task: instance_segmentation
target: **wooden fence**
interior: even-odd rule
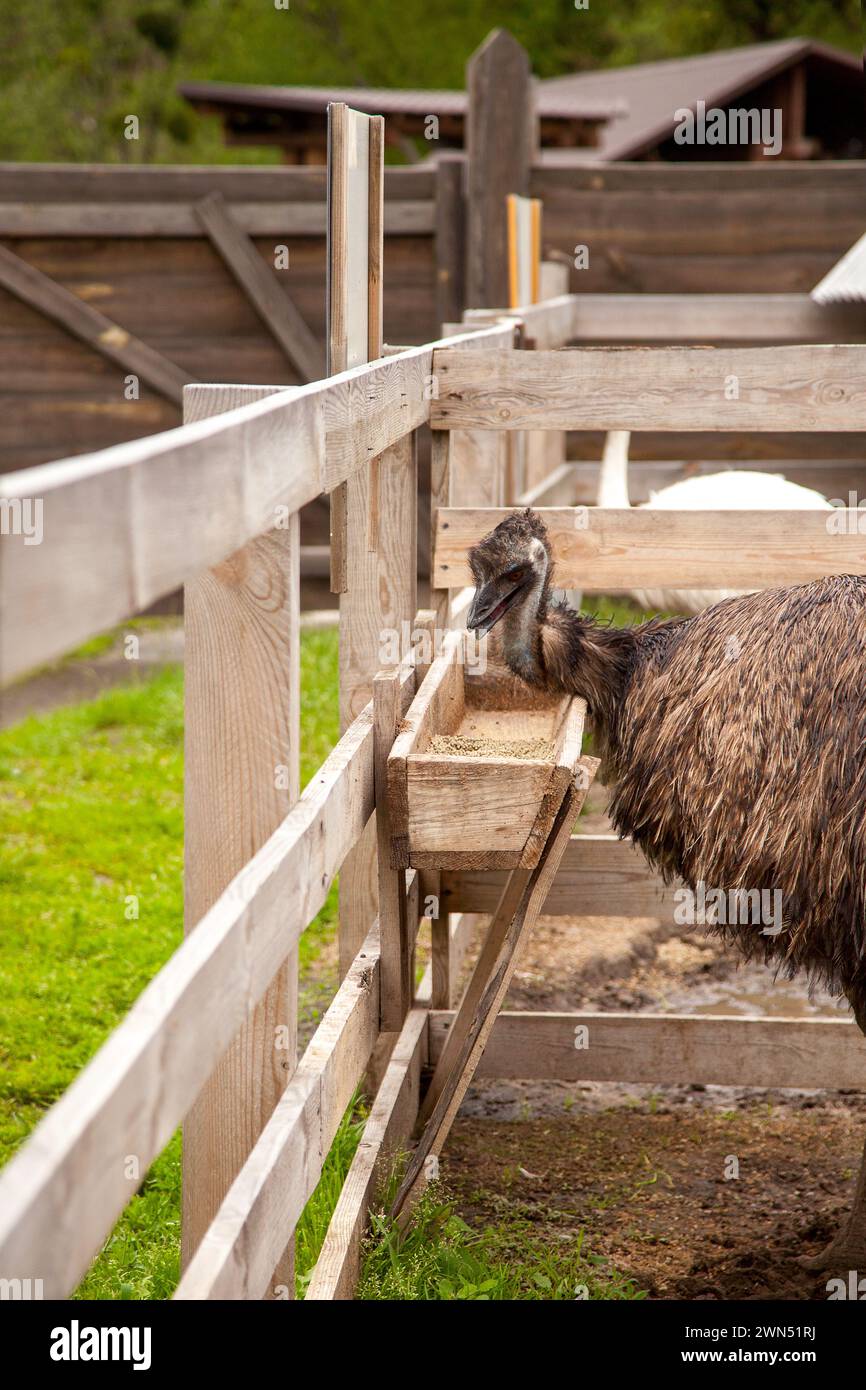
[[[585,299],[565,293],[508,314],[485,308],[439,340],[350,367],[322,381],[266,394],[254,386],[189,386],[184,426],[95,454],[8,475],[2,480],[5,530],[0,548],[0,683],[54,657],[182,584],[187,584],[186,939],[0,1177],[0,1277],[42,1277],[47,1298],[73,1290],[139,1183],[128,1176],[131,1154],[142,1174],[181,1122],[185,1123],[184,1269],[178,1299],[291,1297],[293,1234],[350,1099],[374,1056],[382,1079],[307,1294],[312,1299],[351,1297],[369,1204],[392,1155],[406,1145],[419,1110],[421,1064],[437,1059],[455,1007],[463,958],[502,881],[496,873],[394,871],[382,853],[387,826],[384,762],[425,668],[410,645],[388,677],[375,681],[381,635],[404,621],[424,632],[461,625],[467,606],[465,549],[516,501],[545,509],[564,582],[589,589],[651,582],[703,586],[789,582],[827,572],[866,572],[866,542],[851,511],[829,536],[824,513],[663,515],[575,508],[581,471],[564,460],[565,431],[632,427],[689,435],[697,418],[712,431],[823,431],[858,440],[866,427],[866,347],[854,340],[817,347],[793,341],[805,305],[793,305],[784,347],[560,349],[583,335]],[[533,1013],[501,1016],[482,1064],[484,1074],[816,1087],[866,1087],[866,1043],[848,1021]],[[299,678],[298,511],[313,498],[345,487],[345,531],[341,690],[345,731],[338,745],[298,796]],[[630,845],[608,837],[573,837],[544,907],[548,913],[672,917],[672,901]],[[298,943],[340,871],[342,984],[296,1067]],[[430,609],[416,613],[413,525],[416,482],[414,436],[433,426],[430,502],[433,560]],[[437,899],[430,966],[414,996],[406,984],[425,903]],[[728,305],[684,300],[678,338],[701,340],[713,313],[729,323]],[[34,499],[44,506],[43,544],[30,546],[7,520]],[[620,335],[640,305],[615,305]],[[591,1047],[575,1050],[575,1028],[588,1027]],[[825,336],[839,321],[829,312],[812,330]],[[724,384],[736,375],[740,398],[726,400]],[[749,307],[757,333],[761,303]]]

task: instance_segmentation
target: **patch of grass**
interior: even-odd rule
[[[306,1206],[296,1229],[296,1297],[303,1298],[316,1262],[319,1256],[330,1221],[350,1166],[363,1134],[368,1112],[358,1093],[346,1111],[324,1164],[320,1179]]]
[[[182,882],[183,676],[174,666],[145,681],[110,691],[97,699],[24,722],[0,734],[0,1142],[0,1160],[9,1157],[100,1046],[182,939]],[[165,1298],[177,1280],[179,1243],[180,1138],[178,1133],[151,1167],[78,1292],[88,1298]],[[305,784],[338,739],[337,632],[332,630],[301,634],[301,778]],[[334,932],[337,898],[333,888],[321,913],[301,939],[301,968],[309,967]],[[101,649],[99,637],[82,650],[89,657]]]
[[[402,1236],[382,1218],[375,1218],[374,1233],[366,1243],[363,1269],[357,1297],[369,1301],[572,1301],[576,1299],[639,1300],[646,1294],[604,1260],[584,1253],[582,1237],[558,1250],[544,1244],[529,1221],[511,1218],[481,1231],[474,1230],[458,1215],[442,1189],[431,1188],[420,1199],[408,1229]]]
[[[26,721],[0,735],[0,930],[3,938],[0,977],[0,1150],[4,1157],[21,1142],[44,1109],[66,1088],[182,939],[182,676],[171,668],[148,682],[112,691],[91,702]]]

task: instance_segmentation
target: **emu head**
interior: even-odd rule
[[[535,617],[549,586],[551,571],[551,553],[546,529],[539,516],[527,509],[506,518],[469,553],[469,562],[476,584],[476,590],[467,620],[468,628],[484,635],[511,610],[519,608],[527,619]]]

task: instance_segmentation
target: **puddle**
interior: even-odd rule
[[[762,1017],[788,1017],[795,1018],[818,1017],[839,1019],[850,1017],[851,1012],[846,1000],[839,1001],[821,988],[814,990],[811,996],[805,980],[774,979],[773,971],[758,963],[748,963],[732,970],[730,976],[699,981],[692,978],[687,982],[683,981],[664,991],[664,997],[644,1011],[659,1009],[664,1012],[704,1015],[732,1015]]]

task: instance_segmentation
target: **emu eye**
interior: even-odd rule
[[[502,578],[507,579],[516,579],[522,577],[525,567],[521,564],[516,564],[511,566],[503,572]]]

